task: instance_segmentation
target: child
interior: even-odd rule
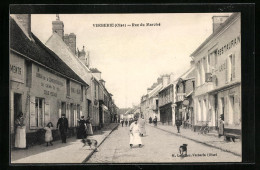
[[[53,140],[52,133],[53,125],[50,121],[45,128],[44,126],[44,130],[46,130],[45,135],[45,139],[46,145],[47,147],[49,142],[51,146],[52,144],[53,146],[52,141]]]

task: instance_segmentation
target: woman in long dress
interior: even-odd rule
[[[138,122],[139,126],[139,128],[141,136],[145,135],[146,134],[145,125],[145,121],[142,115]]]
[[[81,141],[84,143],[86,136],[87,138],[86,132],[85,128],[86,130],[86,121],[84,120],[84,116],[81,116],[80,120],[78,120],[79,125],[78,128],[78,138],[83,140]]]
[[[20,113],[17,117],[15,121],[16,130],[15,137],[15,148],[26,148],[26,127],[24,125],[24,121],[23,114],[21,111]]]
[[[44,130],[46,130],[45,135],[45,139],[46,145],[47,147],[49,142],[51,146],[52,144],[53,146],[52,142],[53,138],[52,133],[53,125],[50,121],[45,128],[44,126]]]
[[[139,145],[140,148],[142,144],[142,143],[140,135],[140,131],[137,123],[137,118],[135,118],[134,121],[130,126],[130,140],[129,145],[130,143],[130,148],[134,147],[132,146],[135,145]]]
[[[93,135],[93,132],[91,123],[91,119],[88,115],[87,121],[86,119],[87,131],[88,136],[89,135]]]

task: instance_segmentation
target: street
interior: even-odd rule
[[[209,147],[195,142],[169,133],[155,128],[150,126],[146,126],[146,130],[147,134],[142,138],[142,142],[144,146],[140,148],[137,146],[131,149],[129,146],[129,127],[123,127],[120,125],[117,130],[116,130],[111,134],[98,149],[100,150],[94,153],[91,157],[86,163],[143,163],[166,162],[168,163],[173,162],[237,162],[241,161],[241,157],[233,155],[233,154],[221,151],[221,150]],[[188,157],[179,157],[179,147],[183,144],[188,144],[187,149]]]

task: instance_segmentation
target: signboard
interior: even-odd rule
[[[24,60],[21,59],[17,57],[11,57],[10,60],[9,72],[10,76],[10,80],[16,81],[19,82],[24,83]]]
[[[205,73],[205,81],[208,82],[212,82],[212,74],[210,73]]]
[[[187,93],[177,93],[177,101],[183,101],[186,94]]]

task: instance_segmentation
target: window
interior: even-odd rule
[[[84,95],[84,89],[82,84],[81,87],[81,101],[83,101],[83,95],[84,97],[83,93]]]
[[[32,63],[28,61],[25,61],[26,69],[26,87],[31,87],[32,79]]]
[[[229,56],[230,65],[229,69],[230,77],[229,76],[230,81],[233,81],[235,77],[235,56],[236,55],[232,54]]]
[[[68,78],[66,81],[66,84],[67,96],[70,96],[70,80]]]
[[[192,81],[193,91],[195,90],[195,81]]]
[[[183,93],[186,93],[186,85],[184,81],[183,84]]]
[[[44,100],[43,98],[37,98],[36,96],[35,101],[35,117],[36,127],[44,127],[44,103],[45,105]]]

